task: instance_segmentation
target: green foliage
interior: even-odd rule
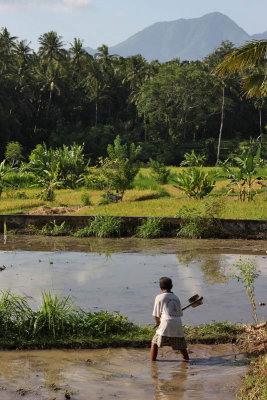
[[[202,209],[198,210],[195,208],[191,208],[185,205],[180,208],[174,217],[182,219],[181,226],[178,230],[177,236],[187,238],[201,238],[218,236],[220,233],[220,226],[217,219],[222,211],[224,206],[224,198],[206,198],[202,203]]]
[[[122,334],[137,331],[138,327],[132,323],[118,312],[110,313],[106,311],[102,311],[94,313],[88,312],[76,307],[74,301],[70,296],[64,297],[54,295],[50,292],[42,292],[41,305],[37,311],[33,311],[29,306],[27,302],[27,298],[13,294],[9,290],[0,292],[0,338],[21,338],[30,339],[34,337],[41,338],[45,338],[50,337],[55,338],[70,337],[74,334],[87,337],[100,338],[110,335]]]
[[[22,159],[23,158],[22,153],[22,147],[20,143],[16,141],[12,142],[7,143],[5,153],[5,159],[9,162],[11,167],[15,166],[14,165],[19,163]]]
[[[120,232],[121,222],[120,218],[116,217],[112,217],[107,215],[105,216],[96,216],[94,220],[91,222],[90,227],[91,235],[94,236],[103,238],[106,237],[115,237],[120,236]]]
[[[240,256],[238,261],[233,264],[233,268],[238,272],[231,274],[232,279],[236,279],[237,281],[242,283],[245,289],[251,303],[255,320],[258,324],[258,319],[256,309],[254,298],[254,294],[255,290],[254,284],[255,280],[260,276],[260,272],[257,268],[258,266],[255,260],[249,258],[243,259]]]
[[[248,372],[245,376],[243,382],[242,388],[240,391],[239,399],[242,400],[254,400],[252,399],[262,400],[267,398],[267,394],[266,375],[267,367],[266,356],[263,355],[251,361]]]
[[[103,216],[98,215],[100,216],[95,216],[94,220],[89,222],[89,226],[85,227],[86,228],[81,229],[74,233],[74,236],[79,237],[86,237],[93,236],[101,238],[116,237],[120,236],[121,222],[120,218],[116,217],[112,217],[107,215]]]
[[[38,311],[34,314],[33,321],[33,335],[46,335],[55,337],[63,334],[74,333],[77,318],[76,315],[73,301],[70,296],[65,297],[61,297],[56,295],[54,296],[49,292],[42,292],[42,298],[41,305]]]
[[[77,327],[78,331],[84,332],[87,335],[96,338],[103,337],[112,334],[122,334],[127,333],[130,331],[136,330],[136,327],[132,323],[128,321],[127,317],[122,316],[119,312],[115,312],[111,314],[106,311],[102,311],[94,313],[88,313],[81,311],[79,314],[80,317],[78,326]]]
[[[137,157],[141,150],[140,146],[136,147],[133,142],[130,146],[128,150],[126,144],[122,146],[121,141],[119,134],[114,141],[114,145],[109,144],[107,148],[108,156],[104,159],[100,159],[100,163],[102,172],[107,181],[108,190],[113,189],[121,193],[122,197],[125,191],[125,190],[129,188],[139,170],[139,165],[136,160]]]
[[[170,170],[164,165],[165,164],[155,160],[152,160],[150,157],[149,164],[149,165],[152,171],[152,176],[155,180],[158,183],[162,185],[167,183],[170,175]]]
[[[249,148],[244,148],[242,152],[239,156],[233,156],[231,162],[237,169],[230,168],[230,164],[228,159],[225,163],[219,163],[224,173],[224,177],[230,180],[229,186],[237,186],[239,194],[239,199],[242,201],[249,201],[253,200],[254,196],[257,192],[252,189],[253,183],[257,181],[259,183],[263,182],[266,177],[261,176],[257,176],[257,169],[260,159],[261,149],[261,145],[250,142]]]
[[[64,221],[59,225],[56,224],[55,219],[54,221],[49,223],[49,224],[44,225],[40,231],[32,226],[31,226],[37,234],[43,235],[46,236],[60,236],[65,235],[69,233],[66,229],[65,225],[65,221]]]
[[[163,228],[162,224],[162,220],[161,218],[153,217],[149,217],[148,219],[141,224],[143,225],[138,226],[135,236],[141,238],[157,238],[161,236],[162,234],[162,228]]]
[[[92,204],[92,203],[90,199],[90,195],[87,193],[83,193],[81,197],[81,204],[84,206],[91,206]]]
[[[85,174],[84,176],[84,180],[85,186],[91,189],[96,190],[104,190],[108,185],[107,181],[105,177],[102,172],[101,168],[100,168],[93,167],[88,170],[88,174]]]
[[[182,172],[177,175],[174,181],[175,182],[174,186],[183,191],[190,197],[197,199],[202,199],[210,193],[213,189],[215,185],[215,181],[209,172],[204,172],[201,167],[199,168],[194,167],[190,167],[190,168],[182,170]]]
[[[230,342],[234,338],[243,333],[244,329],[243,327],[239,326],[228,321],[222,321],[218,322],[214,321],[209,324],[205,324],[197,326],[184,326],[185,334],[188,341],[192,343],[197,343],[208,338],[209,342],[215,339],[216,343],[225,342]]]
[[[17,172],[13,169],[9,171],[11,172],[7,172],[4,177],[3,182],[3,186],[6,187],[12,187],[18,189],[25,188],[29,188],[34,186],[37,185],[37,177],[32,173],[21,172],[19,171]]]
[[[1,337],[22,333],[20,332],[24,330],[27,334],[29,327],[29,322],[32,316],[32,312],[28,305],[26,297],[16,295],[11,293],[10,288],[5,291],[1,290],[0,293],[0,335]]]
[[[196,155],[193,149],[191,152],[192,153],[185,153],[184,156],[185,160],[181,162],[180,166],[197,167],[206,165],[205,164],[206,160],[206,156],[202,155]]]
[[[10,170],[10,167],[6,166],[5,164],[5,160],[3,160],[0,164],[0,196],[1,196],[3,188],[3,180],[7,174]]]
[[[38,178],[40,184],[50,185],[53,183],[54,187],[62,186],[74,188],[77,184],[83,180],[82,175],[87,167],[85,163],[83,152],[83,147],[74,143],[69,147],[63,144],[62,148],[56,148],[55,150],[51,148],[47,148],[46,144],[38,144],[29,157],[29,164],[25,166],[25,170],[28,170],[34,173]]]

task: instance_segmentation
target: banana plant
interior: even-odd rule
[[[251,142],[248,149],[244,149],[240,155],[232,157],[232,162],[234,167],[238,168],[237,170],[230,167],[228,159],[225,163],[219,163],[224,173],[224,177],[230,180],[230,183],[226,186],[237,186],[239,193],[239,199],[242,201],[252,201],[255,194],[253,190],[253,185],[256,181],[259,184],[261,184],[265,177],[257,176],[257,168],[260,161],[261,145],[259,144],[255,151],[255,144]]]
[[[207,172],[204,172],[202,168],[191,167],[182,171],[181,173],[177,174],[176,179],[174,182],[174,186],[183,191],[190,197],[197,199],[202,199],[212,191],[215,185],[215,181],[214,176]]]

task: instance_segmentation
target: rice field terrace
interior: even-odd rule
[[[52,201],[46,201],[38,198],[42,189],[37,186],[33,188],[23,187],[16,189],[4,188],[0,200],[0,214],[24,213],[43,206],[58,207],[68,207],[64,212],[76,215],[103,215],[126,216],[146,216],[173,217],[182,206],[195,209],[200,210],[202,206],[202,202],[189,197],[181,190],[174,186],[172,181],[183,168],[177,167],[168,167],[171,171],[168,183],[163,185],[158,184],[152,177],[150,168],[142,168],[132,183],[132,188],[126,191],[122,201],[117,203],[101,204],[101,201],[105,195],[105,190],[93,190],[84,186],[77,189],[65,189],[55,190],[55,199]],[[209,196],[213,198],[221,198],[222,205],[219,217],[223,218],[238,219],[267,219],[267,213],[266,192],[256,183],[252,186],[257,192],[254,197],[253,201],[239,201],[238,193],[234,188],[230,189],[229,186],[230,181],[220,178],[216,178],[216,184]],[[220,168],[204,167],[203,170],[209,172],[220,175]],[[259,171],[263,174],[267,173],[266,168]],[[84,196],[89,200],[84,202]]]

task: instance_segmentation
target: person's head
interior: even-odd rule
[[[161,290],[166,290],[170,291],[171,290],[173,286],[171,278],[167,277],[161,277],[159,281],[159,285]]]

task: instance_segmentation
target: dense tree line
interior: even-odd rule
[[[215,67],[229,54],[233,51],[233,45],[229,42],[225,42],[211,54],[201,61],[181,61],[177,59],[162,64],[156,60],[149,63],[140,55],[125,58],[109,54],[108,46],[102,45],[94,56],[89,55],[83,48],[83,42],[76,37],[68,49],[60,36],[54,30],[39,36],[39,50],[34,52],[27,41],[19,40],[3,28],[0,34],[0,157],[3,158],[7,142],[18,141],[22,146],[26,157],[37,144],[44,142],[48,147],[56,147],[73,143],[84,144],[86,156],[94,161],[100,156],[105,156],[107,146],[119,134],[123,142],[141,144],[142,150],[140,156],[145,162],[151,157],[172,164],[179,164],[185,151],[195,147],[205,153],[210,163],[217,161],[215,148],[221,127],[223,139],[231,142],[234,148],[240,140],[259,136],[259,114],[261,119],[261,126],[266,125],[266,108],[263,101],[256,102],[243,96],[240,85],[241,80],[237,74],[229,78],[221,78],[214,74]]]

